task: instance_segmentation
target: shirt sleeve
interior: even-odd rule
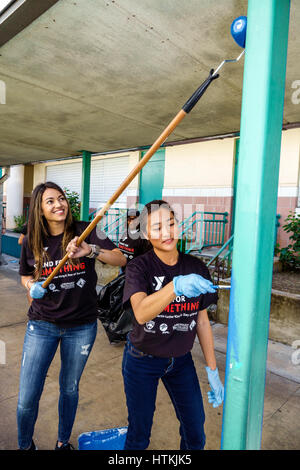
[[[148,288],[148,282],[145,271],[142,266],[138,261],[139,260],[134,259],[127,265],[126,270],[125,284],[124,288],[123,297],[123,305],[129,300],[132,295],[138,292],[144,292],[149,295]]]
[[[27,223],[25,223],[22,227],[20,233],[24,235],[24,237],[27,233]]]
[[[19,273],[22,276],[29,276],[33,274],[34,272],[34,267],[28,264],[28,254],[29,250],[27,241],[27,237],[25,236],[22,243],[21,250],[20,262]]]
[[[141,255],[152,249],[152,245],[147,240],[140,238],[139,241],[137,251],[137,256],[140,255]]]

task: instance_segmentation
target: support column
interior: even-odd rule
[[[90,179],[91,157],[91,152],[83,151],[82,160],[82,173],[81,196],[81,200],[80,219],[88,222],[89,212],[90,187]]]
[[[232,270],[225,385],[225,400],[223,412],[222,449],[242,450],[247,449],[259,449],[261,442],[266,366],[274,248],[274,241],[282,127],[289,20],[290,0],[248,0],[248,19],[242,105],[239,163]]]
[[[10,166],[10,175],[6,183],[6,229],[13,229],[16,225],[14,219],[15,216],[19,216],[23,214],[23,208],[24,186],[24,166],[22,165]]]
[[[3,204],[3,184],[4,184],[2,180],[2,167],[0,167],[0,265],[3,263],[1,254],[2,252],[2,222]]]
[[[3,261],[2,254],[2,234],[3,230],[2,223],[3,203],[3,186],[6,180],[8,179],[10,170],[6,167],[4,173],[2,168],[0,168],[0,265],[3,264],[7,264]]]

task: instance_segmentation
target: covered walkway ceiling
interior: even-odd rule
[[[60,0],[56,2],[46,1],[47,6],[54,4],[26,27],[11,38],[7,31],[7,42],[1,37],[3,45],[0,49],[0,78],[6,85],[6,104],[0,104],[0,166],[78,156],[84,148],[94,153],[151,145],[157,137],[207,75],[210,69],[217,66],[225,58],[236,58],[241,51],[230,36],[230,24],[235,17],[247,14],[247,0],[162,0]],[[199,103],[178,127],[168,141],[176,141],[239,132],[243,70],[244,58],[236,64],[223,66],[221,77],[213,83]],[[292,85],[300,87],[299,53],[300,49],[300,2],[292,0],[285,99],[284,124],[300,123],[300,104],[293,103],[292,97],[297,91]]]

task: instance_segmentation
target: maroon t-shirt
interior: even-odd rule
[[[210,305],[217,303],[218,295],[209,293],[193,298],[188,298],[184,296],[178,296],[154,319],[142,325],[138,324],[134,317],[133,322],[133,328],[130,334],[130,340],[136,348],[150,355],[161,357],[176,357],[184,355],[192,349],[196,334],[196,325],[198,312],[205,309]],[[148,296],[154,293],[173,280],[175,276],[194,273],[211,280],[208,268],[200,259],[190,255],[179,253],[177,265],[170,266],[162,262],[152,250],[134,259],[126,267],[126,278],[123,299],[124,304],[129,301],[130,297],[137,292],[145,292]]]
[[[96,290],[97,276],[95,269],[95,260],[85,257],[79,258],[79,264],[74,266],[65,264],[47,287],[47,292],[42,299],[34,299],[32,302],[28,312],[29,319],[36,320],[42,320],[54,323],[63,328],[72,327],[91,322],[96,321],[97,317],[97,294]],[[44,247],[48,254],[49,260],[44,263],[42,274],[40,281],[44,281],[55,268],[63,256],[61,246],[63,234],[48,237],[44,242]],[[19,274],[21,275],[28,276],[33,274],[35,261],[32,252],[28,246],[27,236],[25,236],[22,245]],[[112,250],[116,248],[113,242],[107,238],[104,233],[98,233],[98,238],[95,228],[84,240],[88,243],[97,245],[104,249]],[[89,224],[86,222],[75,222],[75,229],[76,235],[80,235]]]

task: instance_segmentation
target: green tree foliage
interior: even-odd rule
[[[19,215],[21,216],[14,216],[14,221],[16,225],[16,227],[12,230],[17,233],[21,233],[23,227],[26,222],[26,217],[23,215]]]
[[[75,220],[80,220],[80,205],[79,194],[75,191],[70,191],[69,189],[65,188],[64,187],[64,191],[67,198],[69,202],[71,209],[72,214]]]
[[[283,226],[284,231],[289,234],[289,238],[290,242],[287,247],[282,248],[276,251],[280,260],[285,271],[293,271],[300,270],[300,216],[295,214],[291,212],[288,216],[285,221],[286,222]]]

